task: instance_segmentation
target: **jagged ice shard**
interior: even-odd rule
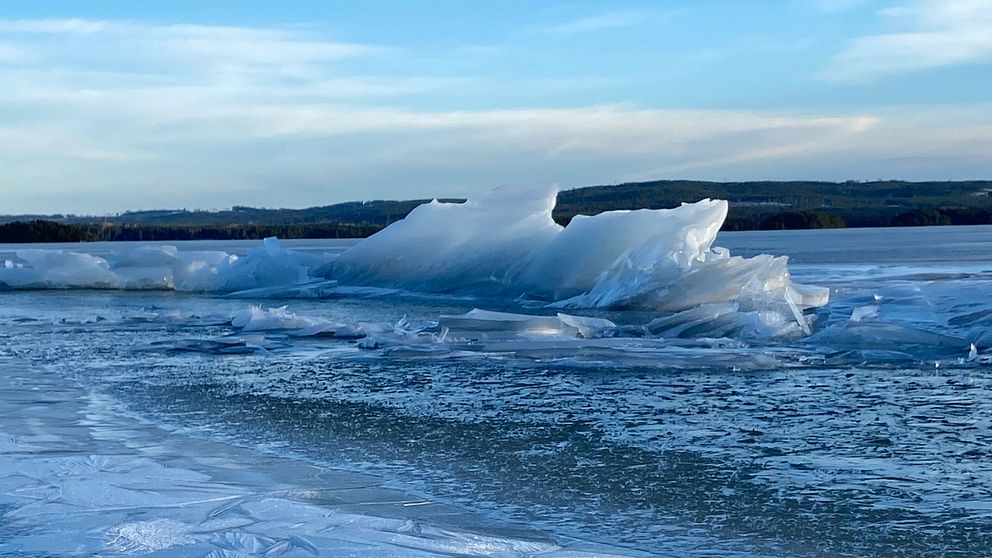
[[[566,308],[621,308],[658,311],[668,314],[702,308],[691,320],[722,321],[725,329],[775,336],[797,331],[810,333],[803,311],[827,304],[828,289],[798,285],[790,280],[786,257],[761,256],[750,258],[731,257],[727,251],[711,247],[728,211],[727,201],[707,199],[672,209],[612,211],[593,216],[577,216],[564,228],[551,219],[558,190],[527,190],[500,188],[462,204],[434,202],[418,207],[405,218],[345,252],[318,272],[343,284],[401,288],[416,291],[456,293],[531,299]]]
[[[0,289],[71,289],[172,290],[178,291],[227,293],[244,290],[305,283],[310,279],[308,270],[322,264],[324,260],[319,257],[283,248],[276,238],[269,238],[242,258],[223,251],[182,251],[171,245],[146,245],[118,252],[105,257],[65,250],[35,249],[16,250],[16,259],[4,259],[0,268]]]

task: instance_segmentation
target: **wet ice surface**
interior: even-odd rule
[[[465,511],[384,487],[381,478],[330,470],[293,460],[186,437],[121,415],[116,402],[40,370],[0,359],[0,554],[13,556],[94,555],[207,556],[214,558],[237,558],[249,556],[527,556],[532,555],[574,557],[612,555],[609,548],[575,541],[560,543],[535,531],[491,528]]]
[[[257,459],[284,459],[377,476],[380,487],[470,511],[485,525],[535,528],[542,536],[509,538],[571,545],[576,539],[618,545],[625,554],[640,551],[682,556],[987,556],[992,545],[992,453],[988,442],[992,417],[992,263],[988,259],[992,228],[969,227],[924,230],[749,233],[718,238],[733,254],[797,254],[789,268],[795,281],[830,287],[831,304],[808,313],[812,335],[775,337],[697,335],[692,328],[716,323],[635,310],[577,310],[462,296],[427,296],[387,289],[300,295],[267,291],[237,298],[167,292],[25,291],[0,293],[0,353],[87,387],[110,408],[132,412],[178,436],[248,448],[228,461],[263,477],[259,482],[226,482],[226,489],[265,493],[271,483]],[[142,445],[186,474],[205,474],[182,445],[169,446],[154,439]],[[71,545],[102,541],[122,523],[109,520],[66,529]],[[138,520],[145,532],[159,533],[173,521],[193,524],[183,512],[169,509]],[[34,442],[7,427],[0,451],[12,444],[33,444],[25,455],[34,458],[47,427]],[[6,500],[3,528],[24,534],[35,529],[11,520]],[[28,508],[57,515],[59,503],[40,500]],[[837,249],[845,244],[872,248],[867,254]],[[295,491],[305,474],[281,479]],[[108,428],[108,444],[127,436]],[[374,528],[355,537],[377,541]],[[37,482],[50,482],[59,475],[45,472]],[[382,506],[368,516],[390,518]],[[217,248],[242,253],[255,246]],[[301,537],[313,541],[305,519]],[[288,540],[282,530],[264,537]]]

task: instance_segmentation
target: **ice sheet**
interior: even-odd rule
[[[117,403],[81,390],[43,372],[0,364],[0,554],[60,556],[99,555],[209,556],[213,558],[257,556],[310,557],[314,556],[399,557],[472,556],[547,556],[552,558],[639,555],[600,545],[563,544],[537,531],[514,537],[521,529],[479,524],[479,519],[431,500],[379,486],[376,477],[326,470],[290,459],[267,456],[221,444],[186,438],[118,415]]]
[[[28,249],[15,251],[17,260],[7,259],[0,271],[0,288],[15,289],[76,289],[173,290],[191,292],[217,292],[222,293],[312,283],[311,271],[332,258],[284,249],[276,238],[266,238],[261,245],[242,257],[220,251],[180,251],[174,246],[142,246],[132,249],[125,249],[105,257],[65,250]]]

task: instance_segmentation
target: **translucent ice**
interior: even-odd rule
[[[292,312],[288,311],[287,306],[265,309],[257,305],[253,305],[234,316],[231,323],[235,327],[247,331],[257,331],[299,329],[310,328],[325,323],[321,320],[299,316]]]
[[[828,290],[792,283],[785,258],[763,255],[752,258],[731,257],[727,251],[711,247],[728,211],[725,200],[704,200],[672,209],[605,212],[595,216],[577,216],[564,228],[551,219],[557,191],[501,188],[463,204],[431,203],[416,208],[408,217],[349,249],[318,272],[345,285],[364,285],[443,293],[458,293],[539,300],[561,308],[625,308],[674,313],[710,304],[733,303],[732,314],[721,316],[725,322],[740,317],[737,327],[776,335],[810,331],[803,311],[827,304]]]
[[[614,323],[606,319],[575,316],[560,313],[554,316],[544,316],[498,312],[476,309],[460,315],[441,315],[438,325],[442,331],[447,331],[449,336],[476,336],[490,334],[513,334],[537,336],[557,335],[569,337],[591,338],[599,336],[605,330],[616,327]]]
[[[15,252],[19,262],[8,261],[0,270],[0,288],[21,289],[74,288],[107,289],[157,289],[200,292],[233,292],[313,282],[309,272],[327,262],[322,257],[284,249],[275,238],[266,238],[261,245],[242,257],[219,251],[180,251],[174,246],[140,246],[103,257],[63,250],[28,249]]]
[[[346,251],[323,271],[342,284],[397,287],[415,291],[440,292],[469,291],[473,293],[503,294],[516,288],[523,269],[556,238],[562,229],[550,218],[556,195],[556,189],[525,191],[502,188],[461,204],[433,202],[416,207],[408,216]]]
[[[345,339],[352,339],[364,337],[365,333],[359,328],[344,324],[336,323],[326,319],[318,317],[301,316],[288,310],[287,306],[272,308],[263,308],[259,305],[253,305],[239,312],[232,318],[231,325],[245,332],[276,331],[285,331],[290,335],[298,337],[314,337],[318,336]]]

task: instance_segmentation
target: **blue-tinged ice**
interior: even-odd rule
[[[17,261],[8,259],[0,270],[0,288],[17,289],[73,289],[172,290],[190,292],[218,292],[223,293],[312,282],[311,271],[326,262],[327,258],[283,248],[276,238],[266,238],[261,245],[242,257],[221,251],[181,251],[170,245],[136,247],[103,257],[67,250],[26,249],[16,251]]]
[[[341,284],[393,287],[416,291],[469,294],[538,300],[560,308],[612,308],[650,310],[671,314],[710,304],[733,303],[733,314],[742,318],[739,327],[762,334],[810,333],[804,311],[827,304],[829,290],[792,283],[785,258],[766,255],[749,258],[731,257],[728,252],[711,246],[727,214],[727,201],[707,199],[672,209],[603,212],[595,216],[577,216],[564,228],[552,220],[557,191],[501,188],[462,204],[433,202],[416,208],[408,217],[349,249],[319,272]]]

